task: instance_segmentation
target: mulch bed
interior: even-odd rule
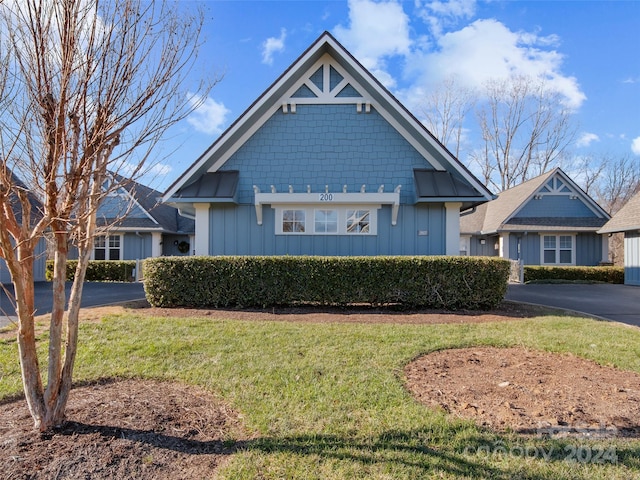
[[[207,392],[191,386],[142,380],[110,381],[74,388],[67,409],[68,422],[60,428],[44,434],[34,432],[32,419],[23,400],[0,405],[0,478],[13,479],[52,479],[63,478],[112,479],[147,478],[152,479],[207,478],[234,452],[242,428],[237,413]]]

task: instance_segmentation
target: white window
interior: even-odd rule
[[[315,217],[315,233],[337,233],[338,229],[338,210],[317,209],[314,213]]]
[[[276,234],[337,235],[377,235],[377,208],[359,206],[355,207],[351,206],[328,208],[317,208],[313,205],[297,208],[290,208],[276,207]]]
[[[110,235],[108,236],[97,236],[94,241],[94,260],[121,260],[121,235]]]
[[[305,210],[284,210],[282,213],[282,233],[305,233],[306,229],[306,214]]]
[[[365,234],[369,233],[370,227],[370,210],[347,210],[346,227],[348,233],[361,233]]]
[[[547,265],[571,265],[575,264],[575,260],[574,235],[544,235],[542,245],[542,264]]]

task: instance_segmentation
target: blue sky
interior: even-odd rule
[[[205,41],[196,74],[224,75],[201,108],[172,131],[171,142],[164,143],[165,154],[175,149],[156,170],[161,173],[150,182],[155,189],[164,190],[325,30],[330,32],[401,101],[420,119],[419,104],[426,92],[444,78],[453,74],[465,86],[476,87],[489,79],[507,76],[510,72],[531,75],[545,74],[550,86],[562,94],[565,103],[573,109],[579,132],[572,151],[575,156],[628,155],[640,163],[640,1],[481,1],[477,0],[429,1],[230,1],[200,1],[206,10]]]

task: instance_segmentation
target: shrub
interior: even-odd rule
[[[85,280],[98,282],[103,281],[126,282],[131,281],[136,264],[136,260],[119,261],[111,260],[99,261],[90,261],[88,265]],[[66,281],[73,281],[77,264],[77,260],[68,260],[66,268]],[[50,282],[53,278],[53,261],[47,261],[46,270],[46,279]]]
[[[221,257],[168,257],[152,258],[144,260],[145,293],[151,305],[162,307],[247,307],[288,306],[300,304],[345,305],[353,304],[396,305],[405,308],[480,309],[495,307],[502,301],[506,292],[509,269],[509,261],[481,257],[436,257],[430,256],[408,257],[403,256],[383,257],[254,256],[225,256]]]
[[[601,282],[617,284],[624,284],[624,267],[602,266],[591,266],[587,267],[583,266],[552,267],[546,266],[524,266],[524,281],[527,282],[548,280],[574,282],[580,281],[585,282]]]

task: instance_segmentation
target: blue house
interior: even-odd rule
[[[493,256],[522,261],[526,265],[579,265],[584,266],[597,265],[608,260],[608,237],[597,232],[611,217],[563,171],[557,168],[498,194],[498,198],[466,212],[461,217],[460,236],[460,249],[463,254]]]
[[[599,232],[606,235],[620,232],[624,232],[624,260],[625,284],[634,285],[640,285],[640,192],[638,192],[607,222]]]
[[[7,168],[7,176],[9,177],[11,185],[28,192],[28,198],[30,205],[32,220],[40,219],[42,214],[43,209],[41,201],[28,188],[18,176]],[[35,249],[35,256],[33,268],[34,281],[44,281],[46,268],[46,241],[43,236],[38,242]],[[13,212],[18,222],[22,224],[23,218],[21,205],[16,195],[12,193],[10,199],[13,208]],[[11,275],[5,261],[0,258],[0,284],[7,284],[11,283]]]
[[[325,32],[167,189],[162,200],[195,219],[195,254],[200,255],[447,255],[459,253],[459,217],[461,209],[471,208],[494,198],[485,186],[424,128],[422,124],[347,51],[330,34]]]
[[[194,221],[179,214],[178,209],[159,203],[162,193],[139,183],[112,173],[106,183],[116,181],[119,187],[103,199],[97,212],[97,221],[98,233],[94,242],[93,260],[133,260],[164,255],[188,255],[193,254]]]

